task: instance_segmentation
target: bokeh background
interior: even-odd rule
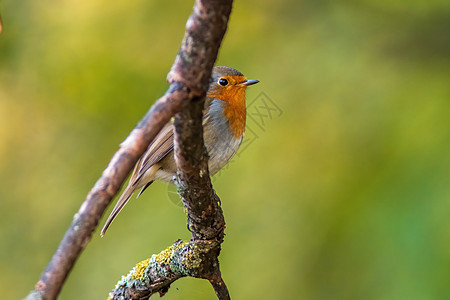
[[[232,66],[262,83],[248,89],[249,117],[246,147],[227,169],[214,177],[214,185],[221,198],[227,223],[226,238],[220,259],[224,278],[234,299],[450,299],[450,115],[450,3],[446,0],[411,1],[391,0],[332,1],[254,0],[236,2],[217,64]],[[167,89],[166,77],[178,49],[193,2],[180,0],[76,1],[1,0],[0,9],[5,29],[0,38],[0,286],[3,299],[21,299],[31,290],[50,259],[76,211],[120,144],[157,98]],[[61,293],[60,299],[104,299],[120,277],[138,262],[164,249],[178,238],[189,239],[184,213],[166,184],[158,183],[127,206],[103,239],[97,232],[79,259]],[[164,299],[216,299],[207,281],[188,278],[175,282]]]

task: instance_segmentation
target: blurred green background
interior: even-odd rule
[[[224,278],[234,299],[450,299],[450,3],[446,0],[412,1],[391,0],[333,1],[282,1],[236,1],[217,64],[232,66],[262,83],[248,89],[249,115],[247,145],[229,167],[214,178],[214,185],[221,198],[227,223],[226,238],[220,259]],[[31,290],[54,252],[78,208],[120,144],[153,103],[168,87],[165,79],[179,47],[193,3],[189,1],[72,1],[24,1],[2,0],[0,6],[5,31],[0,35],[0,281],[3,299],[21,299]],[[61,293],[60,299],[102,299],[134,264],[164,249],[178,238],[189,239],[184,213],[164,184],[158,183],[127,206],[102,240],[97,231],[71,273]],[[207,281],[188,278],[175,282],[164,299],[216,299]]]

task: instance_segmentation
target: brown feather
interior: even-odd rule
[[[135,188],[129,185],[127,187],[119,199],[117,203],[108,218],[103,228],[102,227],[101,236],[103,237],[105,234],[107,230],[115,218],[117,216],[127,203],[134,192]]]
[[[144,185],[143,189],[139,195],[154,181],[146,182],[141,182],[144,175],[150,168],[162,160],[166,156],[173,151],[173,126],[169,121],[158,134],[148,148],[145,154],[137,163],[129,181],[128,185],[116,204],[106,222],[101,232],[101,236],[104,236],[108,228],[115,218],[128,202],[133,193]]]
[[[141,180],[145,173],[154,165],[159,162],[170,153],[173,151],[173,124],[169,121],[162,129],[155,138],[153,142],[149,146],[145,154],[137,164],[139,167],[138,171],[135,170],[130,180],[133,186],[142,186]],[[176,170],[173,171],[176,172]]]

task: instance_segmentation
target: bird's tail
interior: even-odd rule
[[[105,234],[107,230],[115,218],[117,216],[127,203],[135,190],[135,186],[132,186],[131,184],[127,186],[127,187],[119,199],[108,218],[104,226],[101,231],[102,238]]]

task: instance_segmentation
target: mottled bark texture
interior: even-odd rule
[[[175,114],[175,150],[179,171],[178,180],[180,193],[188,214],[188,226],[194,235],[191,241],[182,243],[178,241],[172,246],[152,258],[137,265],[132,272],[139,271],[134,277],[135,283],[142,279],[146,269],[151,277],[143,280],[144,285],[133,284],[124,289],[114,291],[114,297],[124,296],[128,299],[144,299],[156,292],[164,294],[172,281],[184,276],[191,276],[209,279],[220,299],[229,299],[228,292],[220,276],[218,260],[225,225],[217,197],[212,188],[207,169],[207,156],[202,140],[201,112],[211,73],[222,39],[225,33],[232,5],[232,0],[196,0],[193,11],[186,25],[186,32],[179,52],[168,76],[170,88],[154,105],[122,144],[74,217],[58,248],[34,289],[28,296],[29,299],[56,299],[66,278],[80,254],[91,238],[104,211],[118,191],[139,158],[159,131]]]

